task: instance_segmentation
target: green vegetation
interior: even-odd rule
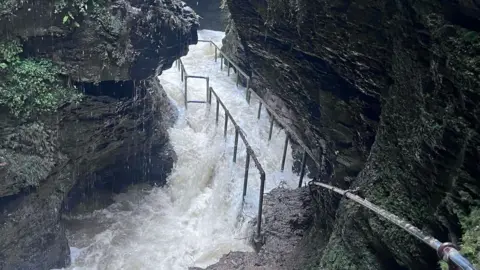
[[[78,21],[78,17],[87,15],[87,11],[91,13],[99,9],[102,5],[104,0],[55,0],[55,13],[63,13],[64,15],[62,20],[63,24],[70,24],[76,27],[80,27],[80,23]]]
[[[57,109],[62,103],[75,101],[80,98],[80,94],[76,93],[73,89],[65,87],[65,83],[59,78],[58,74],[60,71],[50,60],[22,59],[18,55],[23,51],[17,39],[12,41],[0,42],[0,106],[4,106],[8,108],[9,112],[16,117],[25,119],[37,113],[47,112],[51,112]]]
[[[464,233],[462,237],[462,248],[461,253],[468,257],[477,269],[480,269],[480,208],[474,208],[468,216],[464,216],[461,218],[461,222]]]
[[[480,34],[474,31],[467,31],[462,34],[462,38],[465,42],[476,43],[480,43]]]

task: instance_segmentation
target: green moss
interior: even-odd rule
[[[60,79],[58,75],[61,71],[51,61],[39,59],[21,59],[18,54],[22,52],[21,44],[16,40],[0,42],[0,105],[7,107],[10,113],[19,118],[27,118],[37,113],[48,112],[54,111],[61,103],[80,99],[80,94],[76,93],[73,89],[65,87],[65,83]]]
[[[449,270],[449,267],[447,263],[443,261],[440,261],[439,264],[440,269],[443,270]]]
[[[474,31],[466,31],[462,36],[463,41],[471,43],[480,43],[480,34]]]
[[[468,258],[469,258],[476,268],[480,270],[480,208],[476,208],[467,216],[461,217],[461,224],[464,231],[462,238],[462,248],[461,252]]]

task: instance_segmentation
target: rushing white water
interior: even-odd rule
[[[251,160],[247,195],[242,205],[242,194],[246,155],[244,146],[240,139],[236,164],[232,161],[234,129],[230,122],[227,139],[223,138],[224,114],[221,108],[219,124],[215,125],[215,102],[210,109],[206,104],[189,104],[186,111],[183,102],[183,85],[180,80],[180,73],[173,67],[162,74],[159,79],[168,95],[179,111],[179,119],[169,131],[170,141],[179,157],[165,187],[142,190],[138,187],[116,197],[116,202],[105,209],[96,211],[91,214],[73,217],[70,221],[69,234],[73,263],[69,269],[156,269],[167,270],[186,269],[192,266],[205,267],[216,262],[222,255],[232,251],[250,251],[249,239],[254,230],[248,222],[256,216],[260,183],[259,174]],[[267,113],[263,110],[261,120],[256,119],[258,106],[248,106],[244,96],[244,90],[235,86],[234,76],[228,77],[226,70],[220,71],[220,62],[214,63],[214,47],[207,43],[190,46],[190,53],[182,59],[189,75],[209,76],[211,85],[226,105],[237,122],[247,134],[248,139],[267,175],[266,192],[280,185],[294,188],[299,178],[291,172],[292,163],[291,149],[288,150],[285,172],[279,172],[285,135],[281,129],[274,127],[272,141],[268,141],[269,122]],[[206,100],[205,80],[188,79],[188,100]],[[225,33],[203,30],[198,32],[201,39],[213,40],[218,45]],[[252,94],[252,105],[258,103]]]

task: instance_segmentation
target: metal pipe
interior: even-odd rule
[[[227,112],[226,108],[224,108],[225,112],[225,118],[224,133],[224,137],[228,136],[227,135],[228,119],[228,110]]]
[[[347,190],[343,190],[333,186],[316,181],[311,181],[310,183],[333,191],[344,196],[365,207],[406,231],[413,236],[425,243],[432,248],[436,250],[442,260],[448,263],[451,263],[463,270],[475,270],[472,264],[466,259],[453,247],[451,243],[442,243],[428,234],[426,234],[412,224],[388,211],[381,208],[365,199],[358,196],[352,193]]]
[[[259,107],[258,112],[257,119],[260,119],[262,106],[262,102],[260,99],[259,103]]]
[[[285,163],[287,150],[289,139],[288,133],[286,136],[284,148],[282,160],[281,166],[281,170],[282,172],[284,171],[284,167]]]
[[[215,47],[215,62],[217,62],[217,47]]]
[[[305,150],[303,156],[302,160],[301,171],[300,176],[299,183],[298,187],[300,188],[302,185],[303,180],[305,173],[306,163],[307,157],[307,153]]]
[[[216,123],[218,126],[219,112],[219,107],[220,103],[219,105],[219,99],[217,95],[216,98]]]
[[[188,103],[193,103],[204,104],[208,102],[205,101],[191,100],[189,100]]]
[[[222,52],[220,55],[221,63],[221,71],[223,71],[223,62],[224,60]]]
[[[260,239],[261,233],[262,216],[263,208],[263,200],[265,184],[265,175],[263,172],[261,175],[261,179],[259,195],[259,204],[257,218],[257,238]]]
[[[269,136],[268,140],[270,141],[272,137],[273,126],[274,124],[274,118],[272,114],[271,117],[269,132]]]
[[[227,61],[227,65],[228,71],[227,72],[227,76],[230,76],[230,63],[231,62]]]
[[[236,157],[237,153],[238,143],[239,132],[237,126],[235,129],[235,134],[234,149],[233,158],[233,162],[236,162]]]
[[[184,97],[185,107],[187,110],[187,102],[188,104],[187,100],[188,100],[187,96],[188,92],[186,91],[188,91],[187,84],[188,76],[185,76],[185,86],[184,84],[185,89],[185,93]]]
[[[245,197],[246,196],[248,180],[248,175],[250,159],[250,153],[248,147],[247,150],[247,154],[245,168],[244,184],[243,191],[243,197]]]

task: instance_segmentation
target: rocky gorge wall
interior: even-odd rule
[[[189,44],[196,43],[198,22],[196,14],[181,1],[127,1],[123,0],[99,1],[82,0],[68,1],[28,1],[12,0],[0,2],[0,269],[49,269],[69,265],[69,249],[61,216],[80,203],[88,201],[95,192],[119,192],[129,185],[141,182],[163,185],[175,159],[175,154],[168,141],[167,128],[173,123],[175,113],[156,77],[179,57],[187,53]]]
[[[473,247],[467,247],[472,235],[478,235],[478,225],[460,225],[461,221],[472,217],[479,202],[480,182],[477,178],[480,172],[480,107],[480,2],[476,0],[403,1],[338,0],[334,1],[226,0],[231,19],[224,42],[224,50],[253,75],[253,87],[316,155],[318,160],[326,160],[321,172],[321,180],[343,188],[358,188],[361,196],[405,218],[440,240],[464,244],[466,253],[473,259],[479,256],[478,241]],[[437,269],[437,257],[433,250],[365,209],[325,191],[317,191],[320,204],[315,215],[315,221],[299,250],[308,257],[299,269]]]

